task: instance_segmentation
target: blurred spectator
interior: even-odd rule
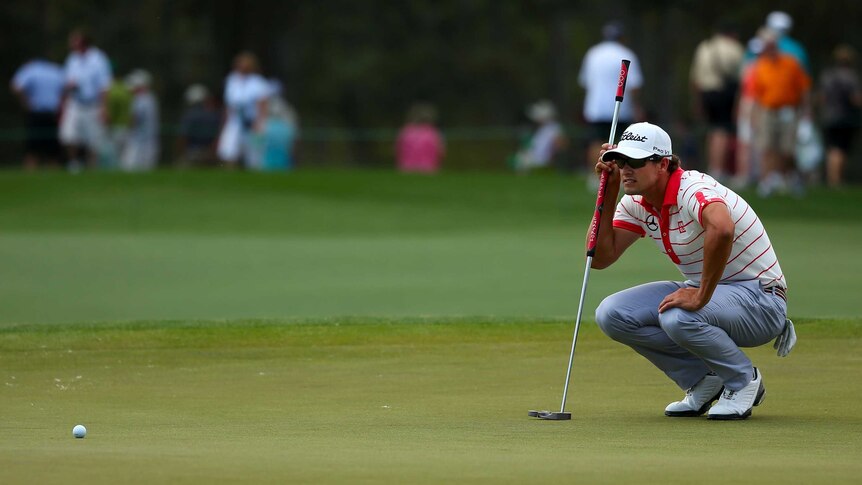
[[[757,105],[755,98],[755,87],[752,67],[757,57],[743,62],[740,77],[740,88],[737,106],[736,155],[736,175],[731,182],[732,186],[735,190],[746,188],[751,182],[759,177],[759,154],[754,143],[754,122]],[[757,56],[761,56],[763,49],[763,41],[758,35],[748,41],[747,50]]]
[[[106,168],[114,168],[119,165],[120,154],[125,150],[131,118],[133,95],[125,80],[115,79],[111,84],[106,95],[106,115],[109,141],[106,148],[102,153],[103,157],[102,165]]]
[[[293,168],[294,162],[293,149],[297,135],[297,118],[293,109],[282,96],[281,82],[274,80],[270,80],[271,94],[268,102],[260,138],[262,153],[262,163],[260,169],[268,171],[289,170]]]
[[[127,76],[126,83],[133,94],[130,125],[127,143],[121,157],[121,168],[125,171],[146,171],[154,169],[157,164],[159,152],[159,114],[158,103],[151,89],[151,76],[146,70],[138,69]]]
[[[213,99],[206,87],[199,84],[194,84],[187,89],[185,93],[186,108],[182,115],[179,128],[178,147],[182,166],[200,166],[213,165],[216,159],[216,142],[218,138],[221,121],[221,117]]]
[[[758,32],[772,31],[777,37],[777,47],[779,52],[790,55],[796,59],[807,73],[811,72],[809,59],[806,50],[799,41],[796,40],[789,35],[793,25],[793,20],[791,16],[785,12],[781,11],[773,11],[766,17],[764,26]],[[759,53],[752,50],[750,44],[745,54],[745,63],[753,62]]]
[[[242,52],[235,58],[232,72],[227,76],[224,94],[226,116],[219,138],[217,152],[220,159],[233,167],[240,163],[249,168],[258,168],[261,162],[260,151],[255,145],[254,132],[261,132],[264,115],[267,111],[266,102],[270,94],[270,84],[258,73],[259,65],[256,56],[250,52]]]
[[[35,59],[26,63],[17,70],[11,82],[11,90],[18,95],[27,113],[24,167],[30,171],[43,163],[54,165],[59,162],[60,150],[57,136],[58,118],[64,84],[63,70],[58,64],[41,59]]]
[[[712,176],[724,184],[729,171],[728,163],[731,155],[732,140],[735,129],[733,115],[740,82],[739,78],[744,51],[731,26],[722,23],[713,35],[699,44],[695,52],[690,72],[690,78],[694,94],[693,105],[698,113],[708,123],[707,142],[708,171]]]
[[[562,128],[556,119],[556,110],[553,104],[546,100],[541,100],[529,106],[526,113],[528,118],[535,124],[535,128],[527,140],[524,147],[515,155],[514,166],[516,171],[523,173],[533,169],[551,166],[558,154],[567,147],[567,140]]]
[[[65,78],[66,82],[65,97],[59,131],[60,142],[68,149],[69,169],[74,172],[80,170],[85,153],[90,166],[94,166],[98,155],[105,142],[104,126],[105,116],[105,97],[112,80],[111,68],[106,55],[99,49],[92,45],[92,39],[84,29],[75,29],[69,36],[70,53],[65,62]]]
[[[589,125],[589,144],[587,148],[586,164],[589,184],[594,191],[598,186],[598,180],[593,169],[595,162],[595,154],[599,152],[602,143],[606,143],[609,137],[615,104],[614,99],[616,92],[622,59],[630,60],[625,96],[619,114],[618,127],[622,128],[643,118],[638,100],[638,93],[643,84],[643,78],[637,55],[623,44],[624,32],[621,22],[613,21],[604,25],[602,29],[603,41],[590,48],[583,59],[579,75],[579,83],[585,90],[583,117]],[[621,134],[622,129],[618,129],[616,133]]]
[[[825,151],[820,133],[810,116],[801,117],[797,127],[795,153],[794,152],[796,168],[803,184],[810,184],[819,182],[820,178],[820,165],[823,160]]]
[[[848,45],[840,45],[833,51],[833,64],[821,73],[818,89],[818,101],[826,148],[826,179],[830,187],[840,186],[843,182],[843,175],[848,154],[858,134],[862,111],[862,89],[856,67],[856,51]]]
[[[800,194],[802,189],[801,182],[796,171],[793,157],[795,148],[799,116],[808,116],[808,96],[811,80],[797,60],[788,54],[780,53],[777,48],[777,34],[767,29],[763,34],[764,49],[762,54],[752,65],[754,99],[759,104],[755,132],[755,142],[762,154],[762,169],[758,192],[762,197],[767,197],[777,190],[785,190],[788,176],[796,195]]]
[[[793,25],[793,21],[791,16],[785,12],[781,11],[773,11],[766,17],[766,27],[777,33],[777,47],[780,52],[793,56],[809,74],[811,71],[808,56],[805,49],[800,42],[792,38],[789,34]]]
[[[410,108],[407,115],[407,121],[400,131],[397,138],[395,148],[398,169],[402,172],[434,173],[439,170],[442,159],[445,155],[445,147],[443,139],[435,124],[436,118],[436,109],[431,105],[424,103],[417,103]]]

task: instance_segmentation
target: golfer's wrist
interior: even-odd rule
[[[699,306],[699,308],[702,308],[708,304],[712,296],[713,290],[708,290],[701,286],[697,293],[697,303]]]

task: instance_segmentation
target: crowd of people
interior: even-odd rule
[[[11,84],[27,113],[24,166],[29,169],[45,166],[63,166],[72,173],[87,169],[117,169],[130,172],[153,170],[160,160],[160,126],[159,102],[152,88],[154,79],[148,70],[135,69],[123,77],[115,76],[108,56],[94,44],[85,29],[76,29],[69,36],[69,53],[63,66],[44,59],[32,59],[17,70]],[[216,99],[203,84],[193,84],[185,91],[185,107],[180,119],[177,140],[180,164],[186,166],[220,165],[258,170],[288,170],[294,165],[293,146],[297,136],[298,122],[294,111],[282,96],[281,83],[260,75],[257,58],[250,51],[238,54],[225,83],[224,110],[220,109]]]
[[[760,196],[767,197],[777,192],[803,193],[806,185],[820,178],[819,163],[825,158],[826,183],[835,188],[843,183],[847,156],[853,145],[862,117],[862,86],[855,71],[855,51],[845,44],[835,47],[832,64],[815,77],[804,45],[790,35],[794,21],[786,12],[774,11],[767,16],[764,24],[744,46],[730,25],[719,25],[714,35],[700,43],[696,50],[690,74],[697,116],[708,124],[706,159],[709,173],[739,189],[755,185]]]
[[[822,71],[818,79],[814,78],[806,49],[790,35],[794,21],[786,12],[773,11],[766,18],[764,24],[745,46],[739,39],[739,34],[731,23],[719,24],[712,35],[697,45],[690,69],[693,114],[706,128],[704,148],[706,169],[717,179],[739,190],[753,185],[763,198],[778,192],[804,193],[805,185],[820,179],[820,161],[825,160],[825,179],[830,187],[843,184],[847,158],[862,124],[862,89],[856,69],[856,51],[846,44],[835,47],[832,65]],[[613,21],[602,27],[602,41],[587,50],[581,64],[578,83],[584,90],[582,120],[586,129],[586,166],[590,175],[593,156],[608,139],[614,108],[613,101],[621,59],[631,59],[625,97],[620,109],[618,127],[625,127],[633,122],[648,120],[640,95],[644,80],[637,54],[625,44],[625,33],[621,23]],[[542,135],[544,122],[534,119],[534,129],[511,164],[519,171],[552,165],[554,157],[560,156],[565,145],[549,139]],[[543,152],[551,155],[531,160],[525,157],[534,145],[544,145]],[[590,189],[597,189],[597,178],[588,177]]]
[[[731,24],[719,24],[714,33],[696,47],[690,70],[693,114],[706,128],[703,163],[715,178],[737,189],[755,186],[762,197],[778,192],[803,193],[805,185],[820,178],[820,161],[825,160],[825,181],[831,186],[842,185],[848,156],[862,123],[862,89],[856,70],[856,51],[846,44],[835,47],[832,64],[815,79],[805,48],[790,35],[794,21],[786,12],[771,12],[755,35],[744,45]],[[28,113],[24,167],[64,164],[72,172],[88,168],[113,168],[128,171],[151,170],[160,161],[160,116],[151,73],[137,68],[124,77],[115,77],[108,56],[94,44],[85,30],[77,29],[69,37],[70,52],[63,66],[39,58],[22,65],[12,80],[12,90],[19,95]],[[284,99],[279,81],[262,76],[257,58],[249,51],[237,54],[222,93],[213,94],[202,84],[193,84],[186,89],[184,110],[178,122],[176,149],[180,166],[224,166],[260,170],[287,170],[294,166],[298,121],[294,110]],[[645,81],[637,53],[626,45],[623,25],[613,20],[602,28],[602,41],[588,49],[582,61],[578,81],[584,92],[582,116],[587,166],[609,135],[620,59],[630,59],[626,95],[619,114],[619,127],[648,119],[640,94]],[[446,153],[444,138],[436,123],[436,110],[428,103],[418,103],[410,108],[393,150],[399,171],[431,173],[439,170]],[[546,99],[530,104],[524,112],[532,127],[508,163],[519,174],[554,165],[571,144],[554,105]],[[597,188],[596,177],[588,177],[590,188]]]

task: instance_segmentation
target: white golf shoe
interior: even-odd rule
[[[719,420],[739,420],[748,418],[751,414],[753,406],[757,406],[763,401],[765,394],[765,388],[762,381],[762,375],[758,369],[754,367],[754,377],[751,382],[741,390],[737,391],[725,389],[716,405],[709,409],[708,419]]]
[[[706,376],[694,386],[686,391],[686,395],[683,400],[671,403],[665,408],[665,415],[672,417],[687,417],[700,416],[706,412],[712,403],[718,399],[722,392],[723,384],[721,378],[716,375],[710,374]]]

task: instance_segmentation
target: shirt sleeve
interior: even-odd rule
[[[99,68],[98,72],[100,92],[109,89],[112,82],[112,73],[111,69],[110,62],[105,54],[100,53],[99,58]]]
[[[630,197],[623,197],[618,204],[613,219],[613,227],[630,231],[644,237],[646,232],[643,226],[643,221],[639,217],[635,208],[635,204]]]
[[[680,206],[688,215],[696,220],[702,227],[702,211],[710,204],[718,202],[727,205],[725,199],[718,194],[715,189],[704,184],[700,184],[684,194],[685,200],[680,201]]]

